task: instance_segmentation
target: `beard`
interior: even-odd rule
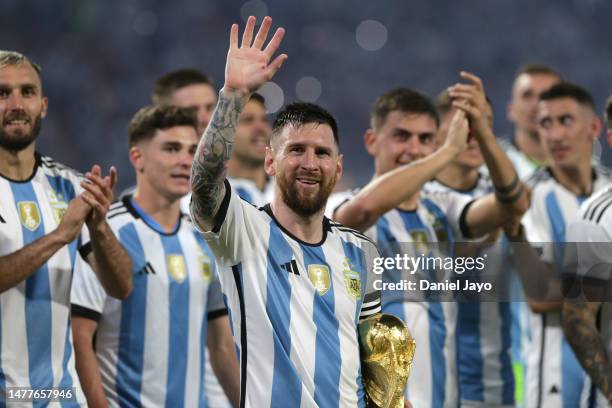
[[[278,184],[282,198],[286,205],[290,208],[297,214],[305,217],[309,217],[320,211],[326,204],[327,200],[333,189],[335,184],[335,180],[321,177],[319,181],[319,188],[314,196],[306,196],[301,192],[297,186],[297,181],[294,176],[290,181],[288,175],[277,176]]]
[[[32,118],[27,115],[23,110],[6,116],[4,123],[13,120],[25,120],[32,125],[31,129],[29,133],[24,133],[20,131],[9,133],[4,130],[4,126],[0,126],[0,145],[1,147],[11,151],[21,151],[27,148],[30,144],[36,140],[40,131],[42,122],[41,113],[36,117],[32,123]]]

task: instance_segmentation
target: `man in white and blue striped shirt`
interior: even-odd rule
[[[590,384],[563,334],[561,326],[561,315],[560,268],[564,262],[567,224],[577,215],[580,204],[590,195],[610,183],[611,179],[605,170],[592,166],[591,157],[593,142],[601,132],[601,123],[594,113],[594,102],[586,90],[569,83],[559,83],[541,95],[538,115],[541,140],[548,157],[549,166],[538,171],[528,181],[532,189],[531,207],[523,219],[524,234],[533,247],[537,248],[541,259],[535,258],[533,262],[526,262],[527,254],[522,250],[515,255],[520,266],[517,270],[521,276],[532,313],[530,317],[531,343],[527,357],[526,407],[587,407],[590,390]],[[546,282],[546,293],[536,290],[542,287],[541,282]]]
[[[270,17],[265,18],[258,33],[254,36],[255,18],[250,17],[247,21],[241,49],[238,45],[238,25],[232,25],[224,88],[220,92],[218,106],[198,148],[192,173],[193,194],[190,213],[204,234],[219,264],[221,284],[229,305],[234,335],[239,347],[241,371],[241,407],[363,407],[365,403],[357,332],[360,319],[380,312],[380,292],[374,289],[373,260],[378,254],[374,244],[357,232],[336,224],[324,217],[325,202],[342,172],[336,123],[332,116],[320,107],[309,104],[292,104],[280,113],[273,128],[271,147],[266,153],[266,174],[275,176],[276,188],[271,205],[258,209],[240,199],[225,178],[225,167],[231,153],[238,118],[251,93],[272,77],[287,57],[283,54],[271,60],[284,34],[284,29],[278,29],[267,46],[263,48],[271,23]]]
[[[57,387],[73,396],[62,401],[75,406],[84,401],[75,369],[69,314],[70,288],[74,261],[81,256],[93,265],[108,294],[123,299],[131,289],[131,276],[125,272],[131,262],[104,219],[112,198],[112,192],[117,172],[111,168],[111,175],[103,178],[97,165],[83,178],[79,173],[35,152],[35,142],[47,110],[47,99],[43,94],[39,67],[18,52],[0,51],[0,311],[0,408],[18,401],[5,399],[11,396],[9,388],[18,387],[34,390],[46,390]]]
[[[144,107],[134,116],[128,127],[130,143],[130,159],[136,171],[137,185],[134,195],[128,195],[112,205],[107,220],[131,256],[134,291],[124,302],[107,297],[95,276],[84,263],[79,263],[80,271],[75,276],[71,298],[77,367],[89,405],[101,406],[107,399],[111,406],[128,406],[205,407],[211,405],[205,390],[205,347],[210,350],[211,364],[230,398],[237,405],[239,382],[238,363],[212,254],[188,217],[180,212],[180,200],[189,189],[190,169],[197,142],[195,117],[190,110],[170,106]]]
[[[464,72],[464,77],[473,83],[458,89],[461,94],[452,105],[458,108],[451,122],[445,143],[437,151],[435,137],[439,120],[436,110],[429,98],[411,89],[400,88],[389,91],[377,100],[372,113],[371,128],[365,132],[366,149],[375,159],[375,176],[369,184],[348,199],[334,199],[339,205],[329,204],[336,220],[367,232],[368,236],[375,238],[384,256],[393,257],[397,254],[407,253],[411,255],[423,248],[434,257],[454,256],[452,249],[455,242],[482,236],[496,229],[513,212],[516,218],[526,206],[526,198],[510,162],[498,145],[486,119],[486,102],[479,78]],[[383,309],[392,312],[399,309],[417,343],[414,365],[421,375],[410,376],[406,395],[415,406],[432,407],[455,407],[459,401],[456,355],[456,340],[457,304],[453,302],[453,291],[445,291],[445,297],[436,297],[425,291],[383,292]],[[465,112],[469,115],[474,127],[472,131],[479,143],[497,186],[511,186],[497,196],[491,194],[477,199],[452,191],[438,191],[427,183],[467,147],[468,128]],[[441,282],[454,279],[454,273],[426,270],[420,270],[415,273],[425,279]],[[410,278],[410,274],[405,271],[401,273],[390,272],[384,275],[385,281],[394,282]]]

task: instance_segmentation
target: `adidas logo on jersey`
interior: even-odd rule
[[[141,275],[156,274],[155,270],[154,269],[148,261],[141,269],[137,271],[137,275]]]
[[[549,391],[549,394],[559,394],[560,391],[559,390],[557,386],[555,385],[553,385]]]
[[[300,275],[296,260],[294,259],[289,262],[280,265],[281,268],[287,272],[290,273],[294,274],[299,276]]]

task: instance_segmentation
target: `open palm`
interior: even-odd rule
[[[242,46],[238,45],[238,24],[232,25],[230,35],[230,45],[227,57],[225,75],[225,90],[234,90],[246,93],[252,93],[272,78],[287,58],[286,54],[279,55],[270,63],[272,57],[279,47],[285,32],[284,28],[278,28],[265,48],[263,47],[272,23],[271,17],[265,17],[255,38],[253,36],[256,19],[252,16],[248,18],[242,40]]]

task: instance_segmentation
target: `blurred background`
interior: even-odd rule
[[[319,103],[331,111],[339,121],[342,150],[345,155],[345,185],[358,186],[368,181],[374,167],[363,147],[362,136],[369,123],[369,110],[377,96],[395,86],[414,87],[432,96],[458,80],[458,71],[469,70],[480,76],[494,105],[496,134],[508,138],[513,130],[505,115],[515,70],[524,62],[544,62],[593,93],[599,113],[612,89],[612,47],[609,27],[612,7],[610,0],[484,0],[386,1],[311,0],[302,2],[282,0],[217,1],[203,0],[0,0],[0,48],[22,52],[43,66],[44,90],[50,100],[50,111],[44,122],[37,149],[83,172],[94,163],[119,167],[121,189],[136,181],[127,157],[127,122],[140,107],[150,103],[150,94],[155,80],[167,71],[184,67],[198,68],[214,77],[217,87],[221,87],[230,26],[234,21],[243,24],[249,15],[274,17],[274,25],[288,29],[281,50],[290,56],[276,77],[263,90],[272,116],[283,104],[299,100]],[[612,153],[602,138],[598,152],[604,165],[612,165]]]

